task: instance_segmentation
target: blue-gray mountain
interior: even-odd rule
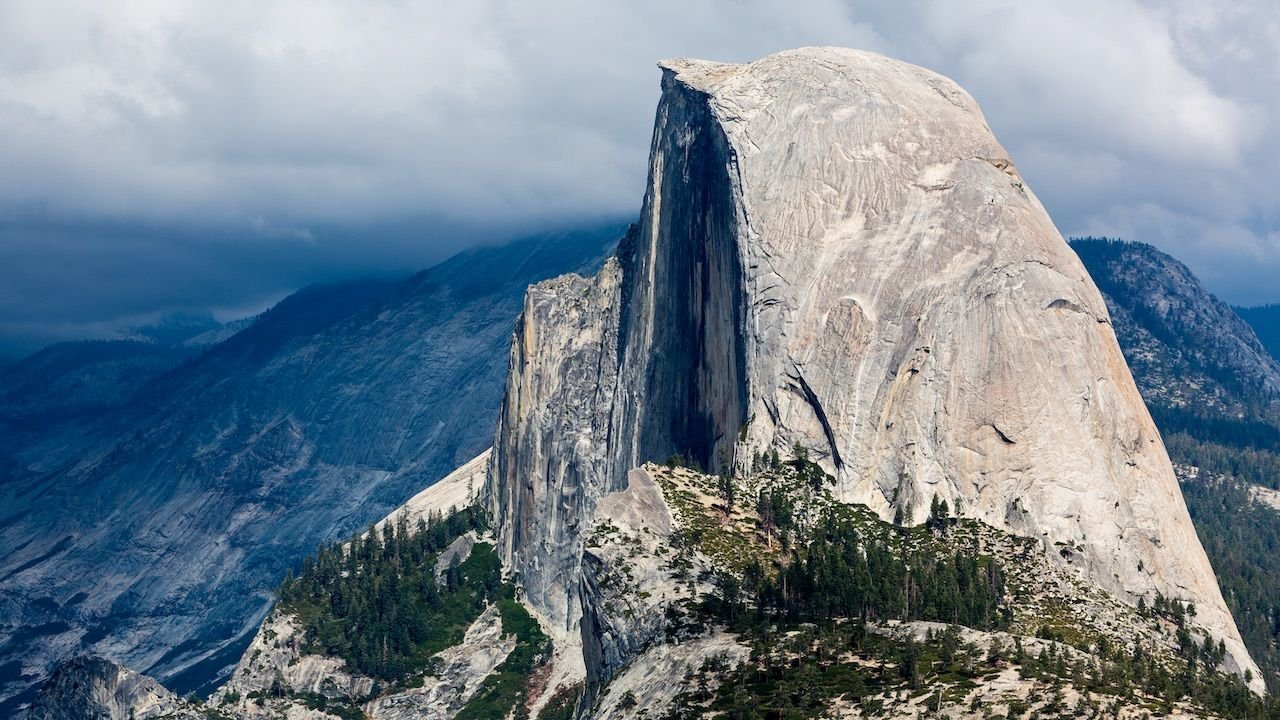
[[[1280,362],[1270,355],[1250,326],[1230,307],[1205,290],[1186,266],[1156,248],[1142,243],[1093,238],[1076,240],[1071,243],[1104,295],[1127,360],[1149,406],[1218,408],[1239,411],[1246,405],[1269,402],[1280,390]]]
[[[1270,304],[1264,306],[1241,308],[1235,308],[1236,312],[1254,329],[1263,344],[1274,357],[1280,359],[1280,304]]]
[[[1280,559],[1273,550],[1280,541],[1280,518],[1268,489],[1280,488],[1280,411],[1275,390],[1280,363],[1266,352],[1251,326],[1205,289],[1183,264],[1147,244],[1088,238],[1071,243],[1104,294],[1121,347],[1179,471],[1188,508],[1244,640],[1272,692],[1280,691]],[[1265,327],[1254,313],[1253,327]]]
[[[136,668],[183,692],[208,687],[236,659],[271,602],[270,591],[288,568],[321,543],[370,523],[490,443],[500,396],[511,327],[528,284],[568,271],[591,271],[624,229],[619,222],[467,252],[404,281],[363,281],[305,289],[281,302],[242,331],[207,348],[133,341],[58,345],[0,371],[0,694],[0,716],[14,713],[58,661],[92,651]]]

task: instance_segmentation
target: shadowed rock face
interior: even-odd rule
[[[1103,587],[1130,602],[1159,593],[1196,603],[1200,621],[1224,640],[1237,670],[1253,669],[1190,522],[1166,452],[1118,348],[1103,299],[962,88],[935,73],[869,53],[823,48],[784,52],[743,66],[681,60],[665,62],[643,215],[599,277],[559,279],[531,288],[516,337],[486,496],[510,567],[516,568],[531,605],[571,640],[582,616],[580,527],[589,521],[602,494],[625,486],[626,469],[681,451],[707,468],[749,464],[758,451],[804,444],[837,476],[842,499],[867,504],[887,519],[922,522],[934,497],[995,526],[1081,549],[1070,556]]]
[[[736,434],[747,418],[746,349],[742,330],[748,312],[739,242],[742,221],[732,179],[726,173],[732,166],[734,153],[707,103],[696,94],[672,91],[673,78],[664,78],[664,102],[659,106],[651,153],[650,181],[639,226],[619,250],[624,271],[620,345],[626,380],[618,389],[618,437],[623,450],[613,470],[617,477],[644,460],[678,454],[705,468],[719,470],[731,463]]]

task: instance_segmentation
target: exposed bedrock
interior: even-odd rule
[[[505,556],[534,608],[570,642],[581,619],[582,537],[601,496],[625,488],[627,469],[678,453],[710,470],[749,465],[755,452],[804,445],[838,478],[839,495],[902,523],[921,522],[937,496],[967,516],[1043,540],[1055,559],[1081,564],[1100,585],[1131,603],[1156,593],[1196,603],[1199,621],[1224,639],[1237,670],[1253,669],[1188,516],[1164,447],[1122,357],[1099,292],[990,131],[972,97],[943,76],[871,53],[815,47],[781,53],[742,66],[679,59],[665,62],[642,216],[597,278],[564,277],[532,287],[513,343],[508,385],[485,493]]]

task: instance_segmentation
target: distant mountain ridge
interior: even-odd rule
[[[489,444],[506,364],[505,346],[526,285],[562,272],[593,270],[625,226],[613,223],[468,251],[403,281],[362,281],[304,289],[281,302],[243,330],[205,350],[185,349],[179,362],[140,382],[104,381],[101,402],[84,403],[76,393],[35,392],[36,383],[0,384],[28,401],[25,415],[16,404],[0,415],[0,663],[0,714],[10,713],[57,660],[86,651],[101,654],[150,674],[181,692],[204,687],[235,659],[270,602],[270,592],[286,569],[325,540],[343,536],[377,518]],[[75,379],[77,368],[94,367],[76,353],[148,356],[141,344],[63,347],[39,367],[50,377]],[[58,419],[28,428],[31,413],[54,415]]]
[[[1233,309],[1252,327],[1262,343],[1274,357],[1280,360],[1280,304],[1270,304],[1256,307],[1237,307]]]
[[[213,332],[223,327],[223,323],[218,322],[209,311],[202,312],[176,312],[167,314],[154,321],[119,332],[120,339],[132,339],[164,345],[179,345],[189,339],[206,333]]]
[[[69,416],[91,414],[122,406],[151,381],[251,325],[257,315],[219,324],[210,313],[174,313],[149,324],[123,331],[113,338],[54,343],[24,357],[0,362],[0,422],[7,422],[19,431],[46,427],[51,422],[65,422]]]
[[[1084,237],[1071,243],[1106,297],[1117,334],[1122,337],[1126,357],[1148,403],[1181,407],[1191,403],[1232,406],[1238,411],[1242,405],[1267,401],[1280,393],[1280,362],[1268,352],[1250,326],[1231,308],[1204,289],[1185,265],[1146,243]]]
[[[147,383],[197,353],[190,350],[134,340],[97,340],[91,341],[56,343],[0,369],[0,422],[42,424],[73,414],[93,412],[124,403]]]

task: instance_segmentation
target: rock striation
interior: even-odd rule
[[[531,287],[513,339],[507,383],[484,499],[495,522],[501,551],[532,607],[562,642],[577,643],[599,623],[584,596],[583,537],[605,495],[626,489],[629,469],[674,455],[711,471],[749,469],[758,453],[804,446],[836,479],[840,500],[868,505],[883,518],[911,524],[924,521],[934,497],[996,528],[1078,548],[1069,558],[1102,588],[1131,603],[1159,594],[1196,603],[1198,621],[1225,643],[1231,668],[1257,677],[1188,516],[1165,448],[1121,355],[1102,296],[992,134],[972,97],[941,75],[871,53],[810,47],[736,66],[685,59],[665,61],[642,215],[597,277],[565,276]],[[589,651],[582,669],[590,685],[612,671]]]

